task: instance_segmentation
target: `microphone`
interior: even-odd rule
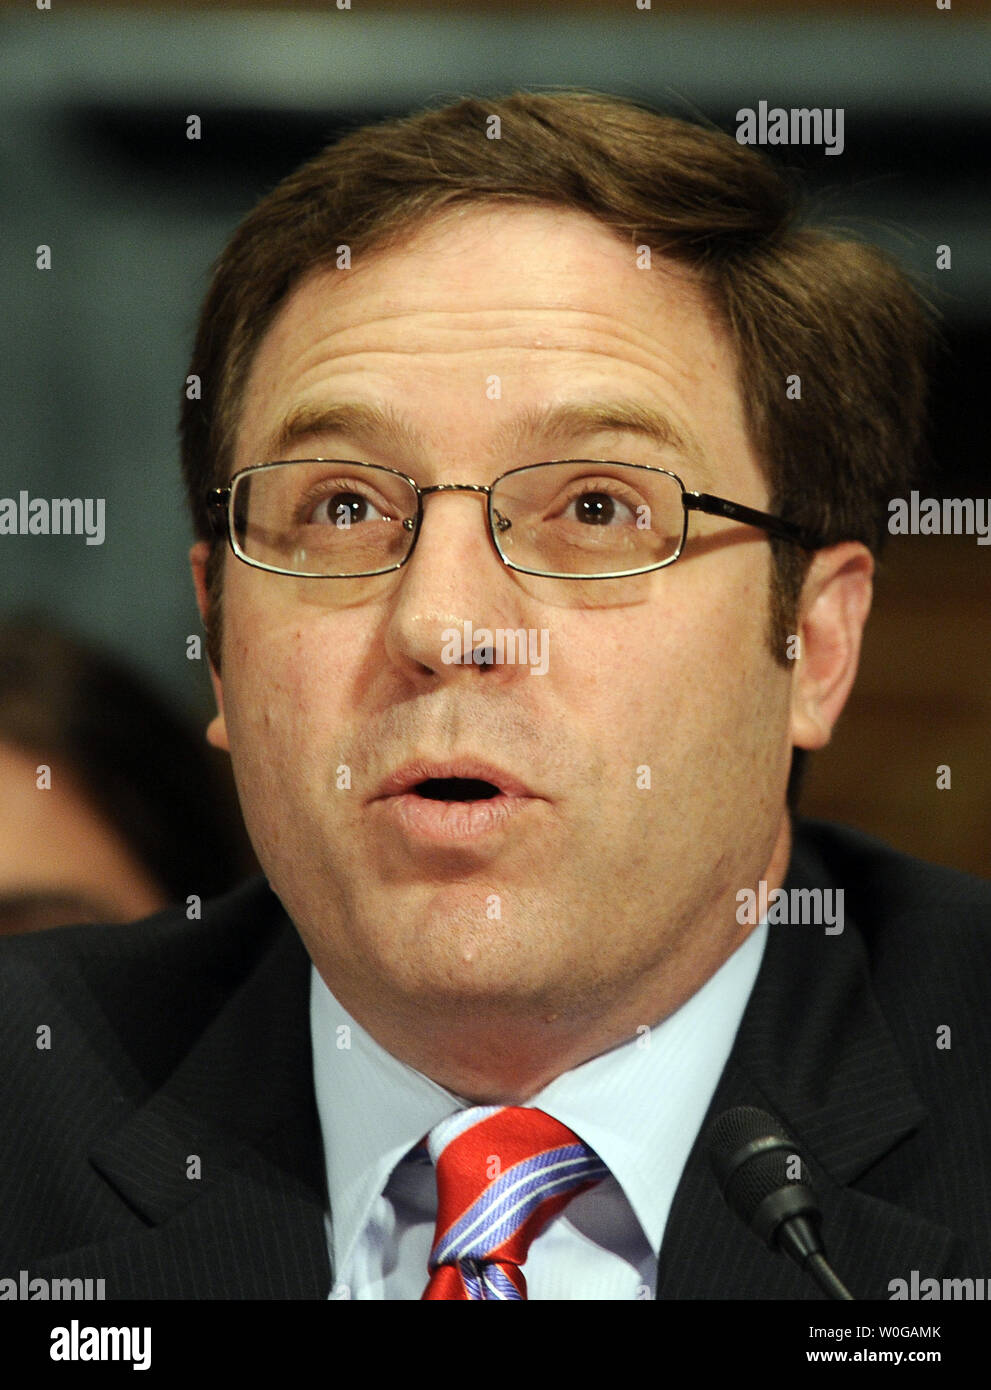
[[[711,1125],[706,1136],[711,1164],[725,1200],[743,1221],[770,1249],[786,1253],[830,1298],[853,1302],[853,1297],[827,1263],[819,1231],[821,1216],[808,1170],[782,1125],[770,1114],[755,1107],[741,1106],[722,1113]],[[800,1176],[793,1174],[797,1162]]]

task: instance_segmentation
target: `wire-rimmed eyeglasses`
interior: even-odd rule
[[[356,578],[388,573],[404,566],[412,555],[423,524],[424,498],[434,493],[464,491],[486,496],[488,531],[499,557],[508,568],[525,574],[562,579],[624,578],[662,568],[676,561],[685,549],[690,511],[698,511],[742,523],[812,551],[824,543],[812,533],[777,516],[714,495],[687,490],[678,475],[660,467],[607,460],[569,459],[526,465],[505,472],[488,485],[444,483],[422,487],[398,470],[348,459],[299,459],[264,463],[238,471],[227,486],[211,490],[206,501],[215,534],[226,534],[235,556],[251,566],[281,574],[309,578]]]

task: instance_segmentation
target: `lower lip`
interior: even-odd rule
[[[387,816],[409,837],[423,842],[448,844],[474,841],[505,827],[539,798],[503,795],[475,802],[447,802],[425,798],[411,793],[383,798],[377,803],[384,808]]]

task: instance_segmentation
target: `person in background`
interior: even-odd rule
[[[0,935],[27,932],[69,923],[129,921],[185,901],[192,892],[204,898],[232,887],[253,867],[226,770],[192,726],[139,677],[108,654],[69,635],[45,619],[23,616],[0,622]]]

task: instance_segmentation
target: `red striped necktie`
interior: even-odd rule
[[[516,1107],[476,1107],[459,1112],[440,1123],[430,1132],[426,1143],[437,1173],[438,1215],[429,1263],[430,1279],[422,1298],[429,1300],[526,1300],[526,1281],[521,1268],[532,1242],[554,1216],[577,1195],[609,1175],[606,1166],[570,1129],[540,1110]]]

